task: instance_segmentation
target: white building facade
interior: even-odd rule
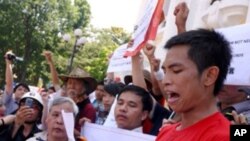
[[[156,40],[157,47],[156,52],[156,57],[164,60],[166,52],[163,48],[164,45],[168,39],[177,34],[177,31],[175,23],[175,17],[173,14],[176,5],[181,2],[185,1],[189,8],[189,15],[187,21],[186,29],[189,30],[200,28],[210,28],[208,29],[215,28],[213,29],[219,28],[228,27],[241,24],[248,23],[250,22],[250,0],[165,0],[164,6],[163,8],[165,16],[165,21],[161,23],[158,29],[158,32]]]

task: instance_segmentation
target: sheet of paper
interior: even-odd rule
[[[229,41],[232,48],[232,52],[233,56],[229,71],[225,82],[226,84],[239,85],[250,85],[250,67],[249,63],[250,57],[250,24],[245,24],[241,25],[225,28],[215,30],[223,34],[228,41]]]
[[[154,136],[145,134],[138,132],[126,130],[121,129],[117,128],[107,127],[100,125],[89,123],[85,123],[81,131],[81,135],[87,138],[88,141],[127,141],[155,141],[156,137]]]
[[[107,71],[108,72],[115,72],[130,71],[132,70],[131,57],[126,57],[126,58],[123,56],[124,54],[127,49],[127,44],[124,44],[122,45],[115,50],[110,60],[109,65]]]
[[[73,113],[69,113],[64,111],[63,109],[61,112],[63,119],[64,124],[66,131],[69,141],[75,141],[74,134],[74,117]]]

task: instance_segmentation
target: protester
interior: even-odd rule
[[[181,117],[181,121],[179,123],[164,127],[162,129],[157,137],[156,141],[170,140],[175,141],[184,140],[189,140],[196,141],[194,140],[225,141],[229,141],[229,127],[230,123],[218,110],[216,103],[216,96],[222,87],[227,74],[230,63],[232,57],[231,50],[228,43],[223,36],[216,32],[203,29],[186,32],[173,37],[166,43],[165,48],[168,49],[165,60],[162,67],[165,74],[163,81],[165,91],[164,95],[168,101],[169,106],[177,113],[179,113]]]
[[[68,137],[66,133],[65,125],[63,121],[62,115],[62,111],[66,112],[67,113],[71,113],[75,116],[76,116],[78,112],[78,108],[73,100],[67,97],[57,97],[51,101],[50,102],[48,108],[48,115],[46,121],[47,126],[47,130],[44,131],[39,133],[35,134],[35,136],[27,140],[28,141],[47,141],[45,140],[52,141],[69,141]]]
[[[129,85],[125,87],[124,87],[118,95],[117,98],[117,105],[116,103],[114,114],[115,112],[115,118],[118,128],[135,131],[138,132],[142,132],[142,125],[143,121],[147,118],[153,106],[153,102],[149,93],[144,89],[134,85]]]
[[[128,85],[121,89],[121,90],[117,95],[117,101],[114,106],[114,110],[110,112],[115,112],[110,115],[114,115],[115,126],[112,121],[111,125],[103,125],[106,126],[118,128],[129,130],[137,132],[143,132],[142,128],[142,124],[149,114],[152,109],[153,105],[153,102],[151,97],[149,93],[144,89],[134,85]],[[90,122],[90,120],[86,118],[81,120],[81,124],[84,125],[84,122]]]
[[[58,76],[58,74],[54,64],[52,56],[52,52],[48,51],[43,51],[43,55],[45,58],[48,65],[49,65],[50,71],[51,76],[52,86],[49,88],[50,92],[55,91],[59,91],[61,89],[59,80],[60,80]],[[58,95],[60,95],[59,93]]]
[[[79,68],[75,68],[67,75],[58,75],[58,74],[55,68],[52,58],[52,53],[48,51],[44,51],[44,55],[49,65],[51,74],[52,76],[52,81],[53,85],[58,92],[59,90],[59,96],[67,96],[73,99],[74,101],[77,105],[79,109],[79,113],[76,117],[76,128],[79,133],[81,127],[78,121],[82,118],[86,118],[90,119],[92,122],[95,122],[96,116],[96,112],[88,97],[89,94],[93,92],[96,88],[97,83],[96,80],[83,70]],[[59,78],[63,81],[64,85],[63,83],[64,89],[60,88],[59,79]],[[46,120],[46,117],[42,118]]]
[[[112,84],[105,85],[104,88],[103,100],[104,110],[109,112],[109,110],[110,110],[113,103],[115,99],[117,94],[122,90],[125,85],[120,85],[117,83],[110,83]]]
[[[125,85],[121,83],[111,83],[104,86],[104,88],[103,96],[102,101],[103,101],[102,106],[99,107],[97,117],[96,122],[97,124],[101,124],[102,125],[105,121],[108,115],[112,105],[116,97],[116,96],[121,90]]]
[[[5,78],[6,84],[3,96],[3,102],[6,108],[5,113],[5,115],[14,114],[16,111],[18,107],[18,104],[21,98],[24,94],[25,93],[29,91],[29,88],[27,84],[23,83],[19,83],[13,88],[13,79],[12,64],[12,60],[9,60],[7,56],[12,52],[8,51],[5,55],[6,68],[5,73]]]
[[[97,85],[94,95],[95,93],[95,97],[92,103],[94,107],[96,110],[97,112],[100,106],[102,106],[102,101],[104,90],[104,83],[105,82],[101,81],[97,83]]]
[[[33,92],[28,92],[23,95],[19,103],[19,107],[16,113],[16,117],[13,123],[9,124],[6,128],[5,131],[2,132],[0,136],[1,140],[12,141],[23,141],[31,137],[36,133],[41,131],[37,126],[41,121],[43,106],[42,99],[40,95],[40,94]]]
[[[94,124],[96,117],[96,111],[90,101],[88,97],[89,94],[93,92],[96,88],[97,83],[96,80],[87,73],[81,69],[80,68],[76,68],[72,70],[69,75],[61,75],[59,76],[63,81],[66,87],[66,93],[69,94],[71,93],[72,95],[71,96],[69,95],[76,103],[79,109],[79,112],[77,116],[76,117],[76,127],[75,127],[79,132],[81,128],[81,126],[79,123],[79,120],[82,118],[86,118],[90,119]]]

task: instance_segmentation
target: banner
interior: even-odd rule
[[[242,24],[244,25],[240,25],[227,28],[226,28],[219,29],[215,30],[223,34],[228,41],[229,41],[232,48],[232,52],[233,56],[225,84],[238,85],[250,85],[250,62],[249,64],[250,58],[250,24]]]
[[[115,72],[130,71],[132,70],[131,57],[124,57],[124,53],[126,52],[127,48],[127,44],[124,44],[122,45],[115,50],[110,60],[109,65],[107,71],[108,72]]]
[[[146,2],[146,6],[144,14],[141,17],[138,23],[135,31],[133,35],[134,43],[132,47],[128,48],[124,56],[132,56],[136,54],[141,48],[145,46],[145,43],[149,40],[154,40],[156,36],[158,26],[161,19],[162,9],[164,2],[164,0],[149,0]]]
[[[84,123],[84,125],[81,130],[81,136],[83,136],[89,141],[155,141],[156,137],[151,135],[144,134],[139,132],[131,131],[117,128],[113,128],[95,124],[89,123]]]

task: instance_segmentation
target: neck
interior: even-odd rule
[[[214,98],[210,100],[209,100],[202,105],[194,109],[192,109],[187,112],[181,113],[181,123],[179,127],[177,127],[177,130],[181,130],[190,126],[200,121],[201,120],[205,119],[206,117],[210,116],[215,113],[218,112],[218,109],[216,105],[216,99]]]
[[[49,135],[48,133],[47,140],[48,141],[68,141],[68,138],[66,137],[57,138]]]
[[[25,122],[24,126],[23,135],[26,137],[29,135],[32,130],[32,129],[34,125],[35,124],[26,124]]]
[[[81,102],[89,97],[85,94],[82,94],[77,97],[77,102],[75,103]]]
[[[15,98],[15,100],[18,104],[20,100],[20,98]]]

